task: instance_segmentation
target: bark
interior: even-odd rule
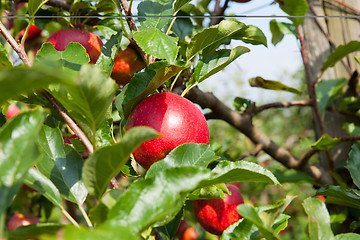
[[[321,74],[321,66],[326,60],[329,54],[332,53],[337,46],[345,44],[353,40],[359,40],[360,24],[358,19],[348,18],[307,18],[302,25],[303,31],[305,49],[306,49],[307,62],[303,62],[308,66],[307,77],[307,83],[310,90],[311,86]],[[308,15],[320,15],[334,16],[355,15],[353,9],[360,9],[360,1],[356,0],[307,0],[310,6]],[[344,164],[347,158],[351,143],[344,142],[333,149],[330,154],[323,152],[320,153],[320,164],[329,171]],[[328,80],[340,78],[345,78],[349,79],[355,70],[359,70],[359,66],[354,60],[354,54],[352,54],[340,62],[333,68],[328,69],[322,76],[321,80]],[[325,132],[333,137],[346,136],[346,132],[342,129],[343,122],[350,120],[337,113],[327,111],[324,116]],[[317,139],[322,134],[319,122],[315,118],[313,119]],[[354,8],[350,9],[342,5],[341,2]]]

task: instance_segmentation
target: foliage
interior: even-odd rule
[[[331,177],[337,185],[325,184],[310,171],[319,165],[318,158],[311,158],[313,153],[322,152],[330,156],[333,148],[345,141],[359,141],[357,121],[348,121],[344,126],[352,136],[336,137],[324,133],[316,139],[310,129],[310,108],[318,110],[318,118],[323,118],[330,108],[348,114],[358,120],[358,96],[349,96],[349,79],[319,80],[307,94],[303,86],[288,85],[258,76],[249,80],[250,86],[275,91],[286,91],[294,94],[294,99],[307,100],[306,94],[315,98],[298,106],[308,106],[307,110],[284,109],[261,113],[272,106],[262,107],[240,96],[234,100],[234,111],[211,95],[194,95],[200,84],[230,65],[238,58],[251,53],[251,46],[269,44],[261,29],[234,19],[224,19],[212,24],[200,18],[188,19],[174,18],[179,15],[188,17],[213,14],[211,1],[201,0],[196,6],[187,0],[144,0],[136,7],[140,17],[132,26],[131,19],[118,17],[127,12],[117,2],[108,0],[88,1],[70,1],[67,7],[54,6],[51,1],[29,0],[23,8],[17,9],[15,5],[0,5],[3,15],[18,11],[18,15],[50,17],[26,20],[18,18],[7,25],[8,30],[18,40],[21,28],[35,24],[44,33],[35,40],[23,38],[19,47],[28,53],[37,52],[30,66],[15,66],[11,47],[2,40],[0,50],[0,239],[55,239],[59,231],[64,239],[159,239],[174,239],[181,219],[186,218],[204,240],[217,238],[199,228],[191,209],[192,201],[198,199],[221,198],[229,192],[225,184],[240,184],[239,189],[245,197],[245,203],[236,208],[243,218],[225,230],[220,239],[294,239],[294,235],[311,239],[354,239],[360,236],[345,229],[345,219],[352,221],[351,230],[356,230],[360,224],[355,210],[336,215],[328,204],[340,205],[352,210],[360,208],[359,196],[360,178],[359,172],[360,150],[359,143],[353,144],[345,168],[333,169]],[[146,97],[165,90],[181,93],[202,107],[212,109],[207,115],[211,134],[211,145],[186,143],[171,150],[163,160],[154,163],[147,172],[137,164],[131,153],[145,141],[160,137],[156,131],[147,127],[139,127],[126,131],[126,121],[133,109]],[[70,43],[64,51],[57,51],[52,44],[45,42],[45,35],[59,29],[72,27],[96,32],[105,42],[97,63],[90,66],[88,52],[78,43]],[[129,83],[121,89],[111,78],[111,71],[117,51],[130,45],[138,50],[138,55],[147,63],[147,67],[134,75]],[[272,42],[275,46],[287,33],[300,37],[297,28],[305,19],[288,17],[293,23],[271,21]],[[38,215],[43,223],[19,228],[12,232],[8,231],[5,223],[15,211]],[[359,42],[353,41],[336,48],[323,64],[322,72],[332,67],[343,58],[359,49]],[[307,0],[278,0],[279,7],[290,16],[305,16],[308,10]],[[21,108],[21,113],[7,120],[5,116],[10,102]],[[248,45],[231,47],[235,39]],[[325,203],[311,195],[326,196]],[[282,103],[275,106],[288,107],[294,103]],[[224,127],[218,118],[232,124]],[[80,15],[84,18],[69,18],[68,15]],[[298,165],[289,165],[292,156]],[[294,142],[289,143],[290,136],[296,136]],[[2,32],[7,41],[13,40]],[[341,230],[334,228],[336,224],[342,226]],[[341,178],[346,172],[351,177]],[[29,57],[20,55],[23,61]],[[315,194],[314,184],[319,188]]]

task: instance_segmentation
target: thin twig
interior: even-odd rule
[[[335,2],[344,7],[349,9],[354,12],[357,16],[360,16],[360,11],[352,6],[349,5],[344,2],[337,0],[327,0],[330,1]]]
[[[309,93],[313,108],[315,116],[320,128],[321,134],[325,134],[325,126],[322,118],[321,115],[319,107],[317,103],[316,93],[315,88],[317,82],[319,81],[320,77],[312,83],[310,82],[309,85]],[[309,64],[304,40],[303,30],[301,25],[300,24],[297,28],[299,38],[301,47],[300,50],[304,65],[305,71],[308,81],[312,81],[311,80],[310,68]]]
[[[268,109],[275,108],[286,108],[296,106],[312,106],[312,101],[308,100],[296,100],[298,101],[282,102],[276,102],[264,105],[250,109],[250,113],[252,114],[256,114]]]
[[[25,65],[30,67],[31,66],[31,62],[28,57],[26,53],[24,48],[16,42],[14,38],[11,36],[9,32],[4,25],[0,22],[0,31],[3,36],[8,42],[15,51],[19,56],[22,61],[23,61]]]
[[[255,156],[256,157],[262,150],[262,146],[261,144],[257,144],[255,147],[255,149],[250,152],[247,153],[241,156],[237,159],[239,161],[251,156]]]

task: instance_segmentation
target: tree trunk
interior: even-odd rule
[[[303,30],[306,53],[308,60],[308,87],[320,76],[322,65],[330,53],[337,47],[353,40],[359,40],[360,28],[360,23],[358,19],[350,18],[307,18],[303,24]],[[353,10],[360,9],[360,0],[308,0],[309,6],[309,10],[308,15],[329,16],[333,16],[356,15]],[[323,152],[320,153],[320,164],[328,170],[334,170],[334,168],[343,166],[348,158],[348,153],[350,149],[351,143],[342,143],[333,149],[330,154]],[[341,61],[333,68],[328,69],[322,76],[321,80],[329,80],[341,78],[349,79],[354,71],[358,70],[359,66],[354,60],[354,53]],[[325,128],[325,132],[333,137],[343,136],[348,134],[341,128],[345,120],[342,115],[327,111],[324,116]],[[319,124],[314,117],[314,125],[317,139],[321,136]],[[341,3],[350,6],[350,8],[344,7]]]

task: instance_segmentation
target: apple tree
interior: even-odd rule
[[[257,76],[248,80],[251,86],[273,91],[285,91],[293,93],[297,99],[291,102],[276,102],[259,105],[240,96],[235,98],[233,107],[228,106],[216,96],[201,89],[201,83],[222,70],[245,54],[251,54],[251,46],[277,44],[287,34],[294,34],[299,41],[306,71],[307,55],[303,27],[304,18],[290,17],[286,22],[274,20],[270,22],[272,38],[270,43],[260,28],[242,22],[235,18],[224,17],[225,10],[229,10],[229,0],[224,1],[143,0],[136,5],[133,1],[99,0],[37,0],[21,1],[11,0],[0,5],[3,18],[1,23],[0,82],[0,239],[227,239],[281,239],[286,231],[291,232],[288,224],[297,214],[285,211],[298,203],[303,207],[294,207],[308,216],[303,231],[297,234],[305,239],[358,239],[359,219],[359,159],[358,75],[353,69],[352,77],[322,81],[323,73],[360,48],[360,42],[352,41],[334,48],[323,63],[316,79],[303,91],[276,81]],[[310,140],[295,150],[290,149],[275,141],[273,136],[256,125],[255,118],[261,118],[261,113],[289,107],[310,110],[321,131],[306,137]],[[226,205],[229,198],[239,196],[233,203],[229,222],[220,231],[206,232],[199,224],[193,211],[193,203],[214,201]],[[243,136],[253,149],[239,150],[242,156],[232,157],[222,150],[222,142],[213,137],[222,129],[211,129],[211,121],[225,122]],[[282,184],[307,182],[313,191],[302,199],[289,191],[265,203],[251,201],[252,195],[270,185],[274,189],[284,189]],[[347,117],[340,127],[346,129],[347,135],[333,136],[324,129],[324,114],[331,111]],[[305,16],[310,6],[306,0],[276,0],[276,4],[289,16]],[[324,165],[321,155],[333,160],[336,152],[331,149],[345,142],[350,143],[351,151],[346,153],[341,165]],[[132,114],[150,96],[156,96],[152,106],[140,111],[141,124],[133,124]],[[153,162],[144,164],[150,150],[156,155],[163,146],[167,146]],[[185,238],[185,231],[180,231],[181,225],[194,231],[192,237]],[[174,96],[181,101],[167,102],[158,96]],[[260,156],[266,156],[273,165],[266,166]],[[205,222],[215,221],[218,215],[211,215]],[[355,64],[360,64],[357,56],[348,60]],[[252,1],[233,1],[238,6]],[[169,126],[166,132],[162,128],[164,121]],[[300,116],[293,113],[292,117],[297,120]],[[298,129],[300,138],[304,129]],[[220,215],[226,212],[220,207]],[[194,104],[200,106],[202,113]],[[141,164],[136,161],[142,157]],[[210,133],[205,118],[210,126]]]

